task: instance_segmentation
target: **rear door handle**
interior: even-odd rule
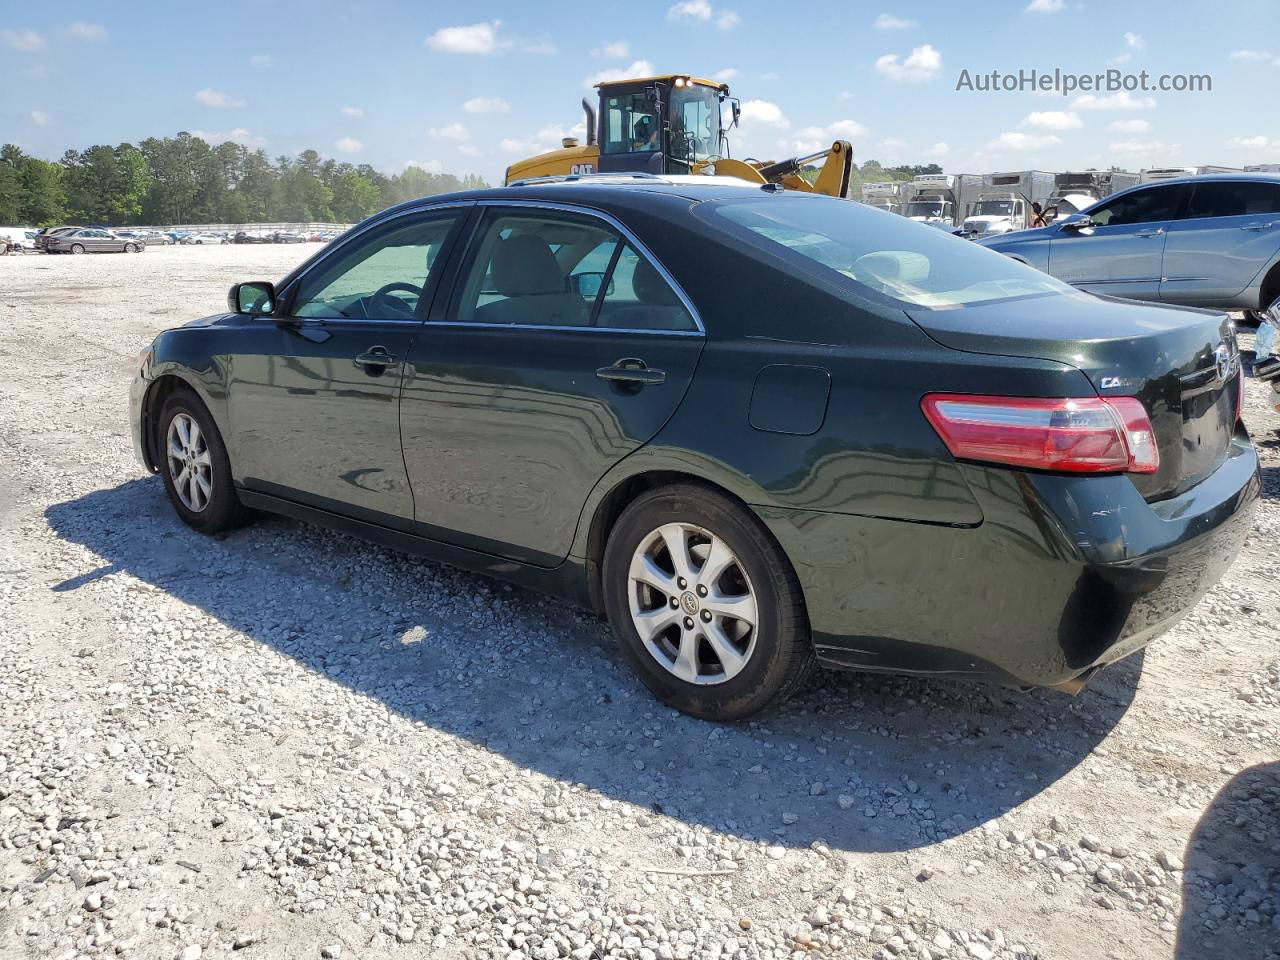
[[[368,351],[357,356],[353,362],[356,367],[387,367],[395,365],[398,361],[396,357],[390,355],[384,346],[372,346]]]
[[[597,369],[596,376],[600,379],[616,383],[638,385],[636,386],[663,384],[666,377],[665,371],[649,368],[643,360],[638,358],[623,358],[616,361],[614,365]]]
[[[1280,221],[1274,221],[1272,222],[1252,224],[1241,227],[1240,229],[1247,231],[1259,232],[1276,226]]]

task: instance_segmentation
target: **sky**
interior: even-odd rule
[[[851,140],[858,162],[940,163],[947,172],[1207,164],[1280,163],[1280,0],[1220,0],[1204,3],[1007,0],[930,3],[807,0],[793,7],[755,0],[695,0],[557,5],[504,2],[418,3],[366,0],[331,5],[304,0],[26,4],[0,2],[0,74],[8,78],[0,105],[0,139],[52,160],[67,149],[191,131],[214,143],[229,138],[277,156],[314,148],[322,154],[395,173],[412,163],[434,172],[477,173],[496,183],[513,160],[556,147],[564,134],[583,135],[580,101],[597,79],[680,71],[727,81],[743,106],[743,123],[730,137],[733,156],[778,159],[818,149],[836,138]],[[1056,69],[1072,73],[1209,74],[1209,92],[1072,93],[957,89],[964,76]]]

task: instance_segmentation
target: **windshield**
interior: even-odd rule
[[[708,204],[714,216],[759,247],[793,262],[815,264],[905,306],[945,308],[1034,295],[1071,292],[1071,287],[1024,264],[950,234],[902,218],[881,216],[860,205],[838,200],[761,198]]]
[[[972,215],[983,216],[999,216],[1008,217],[1014,215],[1016,200],[984,200],[977,203]]]
[[[671,98],[671,155],[673,159],[691,164],[717,159],[719,154],[720,121],[718,92],[713,89],[698,84],[672,90]]]
[[[944,215],[944,203],[941,201],[913,201],[908,204],[907,217],[940,217]]]

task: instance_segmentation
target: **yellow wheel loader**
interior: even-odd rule
[[[696,174],[730,176],[761,184],[776,183],[790,189],[848,198],[853,158],[852,145],[839,139],[828,148],[809,155],[775,162],[730,159],[722,106],[729,105],[729,128],[738,124],[741,109],[726,84],[687,75],[669,75],[600,83],[598,111],[585,99],[581,102],[586,114],[586,144],[581,144],[574,138],[564,138],[562,148],[518,162],[507,168],[505,183],[544,177],[637,172],[657,175]],[[812,181],[801,175],[804,168],[825,160]]]

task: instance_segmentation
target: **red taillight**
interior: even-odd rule
[[[1159,469],[1159,454],[1147,411],[1136,398],[1024,398],[933,394],[924,396],[921,408],[955,458],[1046,470],[1092,473],[1126,472],[1153,473]]]

